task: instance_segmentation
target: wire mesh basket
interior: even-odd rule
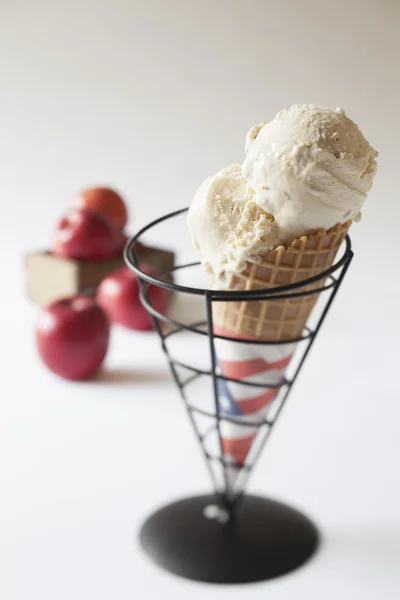
[[[272,500],[250,496],[245,493],[247,482],[279,417],[345,275],[353,256],[347,225],[336,228],[328,242],[315,239],[309,249],[304,244],[293,251],[293,256],[272,257],[269,264],[247,266],[254,274],[237,276],[236,289],[220,290],[194,284],[189,274],[200,265],[198,261],[179,264],[170,272],[151,275],[142,270],[134,247],[144,234],[163,223],[175,238],[178,230],[175,221],[186,214],[187,208],[162,217],[143,228],[125,247],[125,261],[140,279],[142,302],[150,314],[209,471],[213,489],[213,494],[190,498],[168,505],[150,517],[141,530],[141,544],[159,565],[182,576],[204,581],[231,583],[266,579],[289,572],[307,560],[318,546],[318,534],[314,525],[298,511]],[[150,285],[166,288],[179,297],[196,297],[204,307],[204,318],[189,321],[163,314],[154,307],[148,292]],[[198,351],[177,356],[171,347],[174,339],[190,334],[201,340]],[[275,269],[275,281],[261,269]],[[296,271],[291,264],[285,268],[285,260],[296,261]],[[284,268],[291,269],[291,280],[286,277]],[[276,262],[284,278],[276,275]],[[180,282],[173,282],[178,273]]]

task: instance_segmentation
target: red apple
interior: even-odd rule
[[[52,253],[57,256],[64,258],[71,258],[81,260],[102,260],[114,257],[120,254],[123,246],[123,235],[121,231],[116,229],[111,222],[102,215],[93,211],[86,209],[71,209],[59,222],[56,228],[52,245]]]
[[[84,208],[97,211],[102,214],[107,218],[111,220],[116,227],[122,230],[126,225],[128,218],[127,208],[122,198],[118,193],[111,189],[106,187],[93,187],[84,190],[77,194],[72,201],[72,207],[79,208]]]
[[[36,330],[36,342],[39,353],[43,361],[49,369],[58,375],[67,379],[78,380],[89,377],[95,373],[103,362],[108,348],[110,324],[106,313],[96,302],[94,298],[82,295],[56,301],[50,304],[40,315]]]
[[[141,303],[139,296],[139,283],[135,274],[126,266],[122,266],[104,279],[98,288],[96,298],[99,303],[107,313],[111,321],[122,325],[128,328],[136,330],[152,330],[152,321],[150,315]],[[168,306],[170,294],[168,290],[154,285],[150,285],[148,291],[150,301],[154,308],[161,313],[165,313]],[[142,270],[150,274],[155,275],[156,271],[153,267],[146,265],[141,265]]]

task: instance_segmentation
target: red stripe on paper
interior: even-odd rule
[[[270,389],[266,392],[260,395],[242,400],[236,400],[237,403],[241,410],[246,414],[250,414],[258,411],[262,409],[276,397],[280,389],[275,389]]]
[[[279,370],[287,367],[293,355],[291,355],[274,362],[268,362],[261,358],[257,358],[246,360],[219,360],[220,367],[224,376],[236,379],[241,379],[262,373],[269,370]]]
[[[256,434],[255,433],[244,438],[236,439],[230,439],[222,438],[222,447],[224,455],[228,455],[232,457],[235,461],[237,463],[242,465],[244,463],[252,444]]]

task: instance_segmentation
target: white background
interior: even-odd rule
[[[0,371],[0,597],[5,600],[106,600],[138,598],[266,598],[274,599],[398,598],[400,587],[400,489],[398,484],[399,426],[398,342],[399,254],[398,151],[400,90],[399,79],[399,4],[394,0],[281,1],[253,0],[142,0],[0,1],[0,247],[2,268]],[[226,164],[243,159],[244,136],[251,125],[272,118],[279,109],[303,101],[345,108],[380,154],[378,174],[361,222],[351,230],[356,258],[290,402],[252,481],[250,489],[287,500],[312,515],[324,533],[324,544],[314,560],[298,572],[273,582],[232,589],[198,585],[163,573],[142,556],[135,537],[141,522],[152,509],[170,500],[210,489],[196,443],[154,336],[115,331],[105,373],[94,383],[70,384],[55,378],[41,366],[34,352],[33,335],[36,310],[24,297],[23,252],[48,246],[53,226],[76,189],[93,184],[113,184],[125,195],[132,212],[131,231],[163,213],[187,205],[200,181]],[[185,236],[175,242],[181,256],[190,251]]]

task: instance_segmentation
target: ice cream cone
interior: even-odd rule
[[[320,230],[313,234],[295,239],[288,249],[282,245],[265,255],[260,263],[248,263],[245,272],[232,275],[228,290],[254,290],[287,285],[308,279],[325,271],[332,265],[338,250],[351,225],[351,220],[345,223],[337,225],[328,231]],[[214,324],[230,332],[230,336],[234,335],[269,340],[291,340],[300,336],[307,320],[318,298],[318,293],[300,298],[283,299],[274,301],[226,302],[214,302],[213,313]],[[324,284],[323,279],[300,289],[303,291],[321,288]]]
[[[214,333],[241,340],[240,343],[216,338],[215,342],[220,374],[237,381],[218,380],[218,402],[222,418],[220,427],[224,457],[233,461],[238,465],[243,465],[259,427],[245,427],[246,421],[263,421],[271,403],[278,394],[286,370],[296,346],[295,340],[299,338],[319,295],[315,294],[288,299],[234,302],[213,302]],[[245,272],[232,275],[228,290],[255,290],[282,286],[306,280],[327,270],[333,263],[338,250],[349,229],[352,221],[348,221],[327,231],[323,230],[297,239],[287,248],[281,246],[265,255],[260,263],[248,263]],[[316,290],[324,286],[325,278],[303,287],[299,291]],[[271,345],[245,344],[245,339],[254,340],[276,341],[281,343]],[[235,417],[235,422],[224,420],[224,416]],[[250,386],[255,382],[267,387]],[[229,477],[231,482],[236,478]]]

